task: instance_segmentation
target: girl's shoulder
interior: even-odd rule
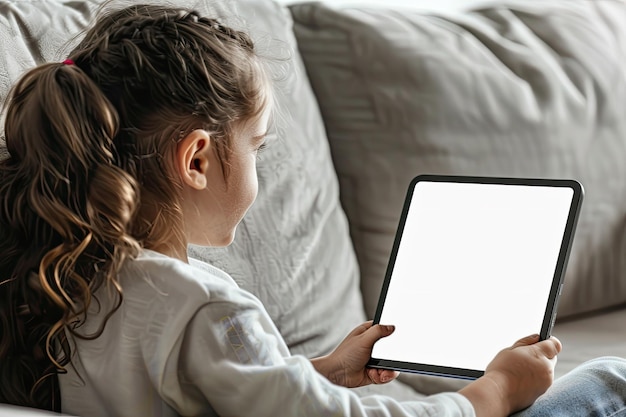
[[[134,269],[134,272],[140,271],[144,271],[152,275],[169,275],[174,274],[184,279],[201,282],[207,281],[229,285],[237,285],[233,279],[225,272],[214,266],[199,260],[191,258],[188,264],[182,261],[152,250],[147,249],[143,249],[137,258],[133,259],[130,263],[130,268]]]
[[[138,300],[152,304],[163,304],[172,305],[183,304],[190,307],[199,307],[203,305],[216,302],[238,304],[257,301],[255,297],[239,287],[227,273],[214,266],[195,260],[186,263],[154,251],[143,249],[138,257],[126,263],[120,273],[119,281],[124,295],[124,299]]]
[[[123,333],[130,328],[139,337],[141,345],[150,345],[159,340],[176,341],[185,330],[193,318],[200,312],[218,320],[222,317],[236,316],[241,313],[253,311],[259,314],[265,314],[263,305],[254,295],[240,288],[228,274],[211,265],[196,262],[192,265],[150,250],[142,250],[138,257],[127,261],[119,272],[119,282],[122,292],[122,302],[118,311],[107,320],[107,332],[112,334]],[[94,330],[100,325],[105,313],[113,308],[117,298],[108,296],[105,288],[101,288],[97,296],[99,302],[93,308],[95,313],[85,327]]]

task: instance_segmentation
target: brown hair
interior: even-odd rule
[[[5,130],[9,158],[0,163],[0,402],[59,410],[56,375],[69,363],[71,353],[66,334],[84,338],[97,338],[102,331],[87,335],[79,333],[95,291],[104,285],[114,288],[119,296],[113,314],[122,301],[122,291],[115,277],[123,261],[136,256],[140,247],[153,248],[163,244],[167,236],[181,229],[180,183],[169,168],[178,140],[194,129],[206,129],[215,141],[224,172],[228,173],[229,143],[236,125],[258,116],[267,105],[267,78],[248,35],[186,9],[148,5],[135,5],[102,15],[68,57],[76,64],[48,63],[31,70],[14,86],[7,102]]]

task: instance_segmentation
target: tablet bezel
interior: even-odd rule
[[[419,175],[410,182],[406,196],[380,295],[374,319],[374,324],[378,324],[382,314],[395,263],[412,199],[415,187],[418,183],[423,181],[432,182],[490,184],[514,185],[552,187],[566,187],[572,189],[573,194],[557,260],[555,271],[549,293],[548,300],[540,332],[540,340],[549,338],[555,321],[559,296],[562,288],[564,275],[572,244],[584,193],[584,189],[578,181],[570,179],[520,178],[444,175]],[[405,372],[468,379],[476,379],[484,374],[484,370],[450,367],[421,363],[415,363],[372,357],[368,363],[368,367],[394,370]]]

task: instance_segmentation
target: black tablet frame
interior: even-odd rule
[[[447,175],[430,175],[426,174],[416,176],[409,185],[382,287],[373,323],[378,325],[381,317],[407,217],[416,185],[421,181],[439,182],[517,185],[551,187],[567,187],[573,189],[573,195],[568,215],[546,308],[540,333],[540,340],[549,339],[556,317],[558,301],[562,289],[565,272],[584,195],[583,186],[578,181],[570,179],[526,178],[469,176]],[[373,368],[388,369],[405,372],[466,379],[476,379],[484,375],[484,370],[458,368],[420,363],[412,363],[372,357],[366,366]]]

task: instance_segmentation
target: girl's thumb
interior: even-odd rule
[[[382,325],[378,324],[373,326],[369,329],[365,333],[371,341],[372,344],[381,338],[386,337],[392,334],[395,330],[395,326],[391,325]]]

